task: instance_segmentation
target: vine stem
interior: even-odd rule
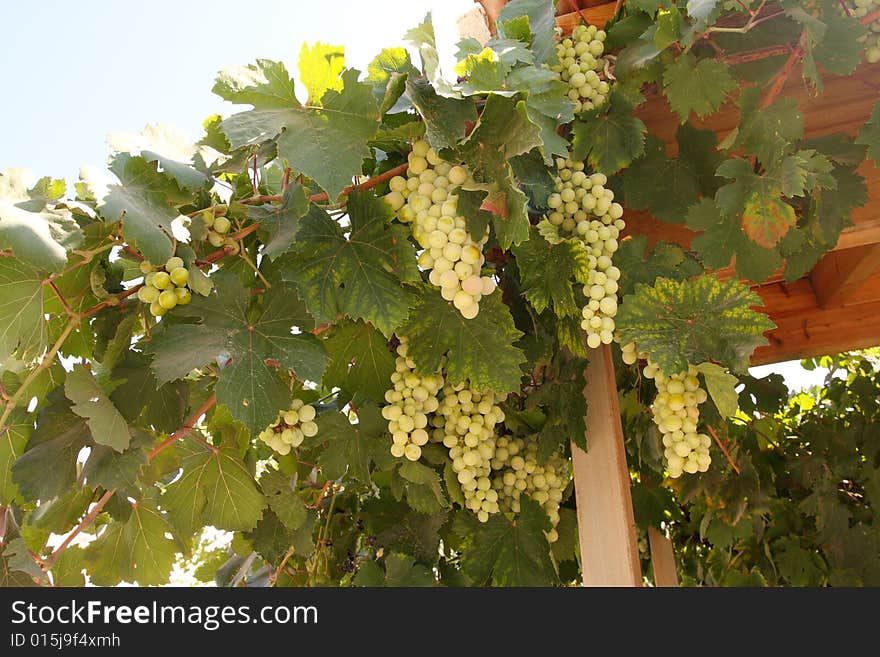
[[[765,109],[771,105],[782,90],[788,78],[802,57],[805,51],[804,45],[807,37],[806,30],[801,35],[796,46],[794,47],[785,63],[774,76],[771,82],[767,92],[760,105],[761,109]]]
[[[51,348],[44,355],[35,369],[30,372],[14,395],[8,401],[3,412],[0,416],[0,427],[6,428],[6,423],[10,415],[21,399],[28,387],[36,378],[41,372],[48,368],[50,363],[63,345],[69,335],[79,323],[79,318],[72,316],[67,325]]]
[[[61,303],[65,311],[69,317],[73,318],[77,316],[77,315],[70,307],[67,301],[56,285],[53,280],[47,278],[47,282],[49,286],[53,291]]]
[[[152,460],[157,455],[169,447],[178,440],[194,429],[200,417],[217,403],[216,395],[211,395],[203,404],[189,419],[185,424],[174,432],[164,441],[148,453],[148,460]],[[206,443],[216,454],[218,449],[210,444]]]
[[[724,455],[731,466],[738,475],[740,475],[741,471],[732,458],[727,449],[720,439],[715,430],[710,424],[706,426]]]
[[[116,489],[106,490],[100,499],[95,504],[89,512],[71,532],[67,536],[64,540],[52,553],[45,561],[46,567],[51,567],[57,559],[69,546],[75,537],[87,527],[92,524],[105,505],[106,505],[115,493]]]
[[[877,9],[861,18],[860,20],[861,24],[866,26],[869,25],[876,20],[880,18],[880,9]]]
[[[140,284],[118,295],[112,297],[81,313],[77,319],[77,321],[83,318],[93,315],[105,307],[118,305],[119,302],[136,293],[144,284]]]

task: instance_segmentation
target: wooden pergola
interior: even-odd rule
[[[759,365],[880,345],[880,170],[868,161],[857,169],[866,181],[869,201],[852,213],[852,226],[845,228],[835,247],[803,278],[787,284],[779,271],[754,289],[763,298],[765,311],[778,327],[766,334],[769,344],[756,350],[751,364]],[[571,444],[584,585],[591,586],[643,586],[630,490],[630,480],[617,396],[614,370],[610,350],[607,346],[593,351],[586,374],[588,453]],[[852,76],[823,75],[824,93],[818,97],[810,96],[797,69],[788,77],[778,96],[797,98],[802,111],[807,139],[837,132],[855,135],[868,119],[880,95],[880,65],[862,64]],[[664,140],[669,156],[676,156],[678,120],[661,94],[654,94],[636,111],[651,133]],[[683,226],[664,223],[643,212],[626,211],[628,230],[647,236],[652,244],[662,240],[688,246],[696,234]],[[613,16],[618,0],[576,0],[558,5],[578,10],[557,14],[557,25],[567,34],[583,20],[601,27]],[[662,533],[653,528],[648,532],[656,586],[678,585],[672,544]],[[705,120],[691,120],[697,127],[714,131],[720,140],[738,125],[739,111],[730,102]],[[474,0],[483,6],[490,29],[507,0]],[[726,279],[735,275],[732,265],[714,273]]]

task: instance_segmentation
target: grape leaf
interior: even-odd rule
[[[285,109],[300,102],[296,98],[294,84],[284,64],[265,59],[258,59],[255,65],[251,65],[229,68],[219,73],[212,91],[227,101],[240,104],[250,104],[257,108],[272,108]],[[225,147],[218,150],[225,151]]]
[[[403,48],[397,47],[383,49],[372,61],[368,66],[368,75],[367,80],[374,85],[374,93],[381,102],[379,114],[384,115],[389,112],[396,113],[403,112],[411,107],[410,99],[401,97],[406,89],[407,80],[411,77],[416,77],[420,74],[412,65],[408,52]]]
[[[434,29],[430,11],[422,23],[406,32],[405,38],[408,43],[417,48],[420,56],[423,70],[432,87],[443,96],[453,96],[455,92],[450,84],[446,81],[440,66],[440,60],[436,45]]]
[[[393,213],[389,205],[370,192],[355,192],[350,195],[347,205],[352,228],[348,236],[325,212],[314,209],[302,221],[297,241],[296,260],[284,269],[284,277],[295,282],[312,315],[320,322],[333,322],[340,314],[369,321],[388,336],[406,318],[412,299],[411,290],[400,282],[412,282],[419,279],[414,247],[409,239],[409,228],[400,224],[390,224]]]
[[[384,394],[390,383],[390,377],[395,367],[395,355],[389,350],[386,338],[370,324],[359,322],[346,322],[336,326],[324,341],[324,345],[329,357],[329,363],[323,379],[324,387],[337,387],[359,393],[380,402],[384,399]]]
[[[307,547],[307,550],[293,550],[302,554],[307,554],[313,550],[314,546],[310,541],[310,531],[314,521],[314,516],[310,515],[306,518],[311,520],[307,526],[296,532],[284,525],[273,511],[267,510],[253,531],[244,535],[252,542],[254,551],[272,564],[280,563],[290,548],[295,546],[299,535],[301,541],[308,528],[309,532],[308,541],[305,545],[299,543],[300,547]]]
[[[69,410],[69,404],[61,394],[53,394],[51,403],[39,411],[37,419],[37,428],[31,436],[25,451],[12,466],[12,479],[23,496],[29,500],[49,500],[63,495],[75,484],[77,476],[77,458],[81,449],[91,443],[90,431],[84,421]]]
[[[815,586],[822,576],[822,560],[818,555],[801,547],[799,537],[791,535],[780,538],[773,543],[772,548],[774,563],[781,576],[792,586]]]
[[[581,307],[577,300],[575,284],[585,285],[588,281],[590,270],[587,249],[580,240],[568,239],[556,244],[549,244],[533,227],[529,239],[513,249],[521,276],[523,293],[539,314],[551,306],[556,316],[580,316]]]
[[[361,565],[352,582],[356,586],[379,587],[407,587],[434,586],[436,582],[431,570],[425,566],[417,563],[412,556],[394,553],[389,553],[384,559],[384,569],[375,561],[369,561]]]
[[[526,410],[542,409],[546,419],[538,434],[538,461],[544,464],[553,454],[563,450],[568,441],[586,450],[588,446],[586,440],[586,401],[583,391],[585,380],[583,376],[588,362],[583,358],[570,358],[562,364],[556,377],[546,381],[526,398]]]
[[[228,337],[225,332],[215,330],[202,324],[180,324],[154,333],[147,348],[153,356],[151,366],[158,381],[163,383],[187,376],[191,371],[217,359],[218,355],[226,349]]]
[[[627,92],[618,89],[618,84],[606,105],[590,112],[581,113],[573,125],[572,159],[587,161],[595,171],[611,175],[628,166],[635,159],[644,155],[646,126],[641,120],[632,115],[633,105],[622,96]]]
[[[758,86],[746,88],[740,96],[741,115],[738,127],[725,139],[724,146],[734,148],[742,148],[746,151],[755,155],[762,164],[769,166],[781,155],[787,155],[791,150],[791,143],[803,137],[804,119],[797,102],[794,98],[785,98],[778,100],[766,108],[760,107],[761,92]]]
[[[211,179],[192,165],[198,151],[196,147],[190,143],[184,134],[173,127],[160,124],[154,125],[148,124],[140,134],[116,132],[109,134],[107,140],[109,145],[115,151],[141,157],[149,163],[158,163],[162,171],[171,176],[181,188],[194,190],[205,186]]]
[[[530,45],[536,61],[550,65],[555,64],[557,60],[556,54],[555,11],[553,3],[542,0],[512,0],[503,7],[496,20],[500,23],[508,23],[520,17],[527,17],[529,29],[532,37]]]
[[[686,221],[688,227],[696,231],[705,231],[693,240],[691,246],[698,254],[703,263],[710,269],[717,269],[727,266],[736,253],[736,271],[738,276],[757,282],[764,281],[783,264],[783,259],[778,251],[761,248],[743,233],[740,217],[724,217],[713,200],[705,198],[690,208]]]
[[[736,280],[721,281],[709,274],[683,281],[660,278],[651,286],[636,284],[635,293],[625,296],[617,317],[618,330],[622,343],[635,341],[667,375],[685,371],[689,363],[717,362],[737,372],[745,372],[752,352],[756,347],[767,343],[763,333],[776,327],[767,316],[750,308],[762,305],[761,297]]]
[[[418,371],[425,374],[437,371],[444,362],[448,382],[454,385],[468,380],[476,390],[511,391],[519,388],[522,373],[520,367],[525,360],[522,350],[512,345],[522,334],[515,327],[509,310],[498,293],[481,299],[479,315],[471,320],[464,319],[459,311],[433,290],[423,294],[399,332],[409,338],[409,356],[415,361]]]
[[[488,522],[480,523],[471,513],[461,512],[456,515],[453,526],[453,530],[464,538],[464,549],[461,556],[463,569],[476,583],[484,584],[490,581],[495,586],[547,586],[557,584],[558,578],[550,558],[550,550],[544,534],[552,528],[545,511],[535,502],[524,496],[520,499],[521,511],[514,522],[500,514],[492,516]]]
[[[14,463],[23,453],[32,429],[32,422],[27,421],[27,417],[20,411],[14,411],[6,421],[6,425],[0,432],[0,505],[8,506],[19,497],[18,488],[13,480],[12,469]]]
[[[833,20],[826,21],[826,28],[822,37],[812,49],[812,53],[817,63],[830,73],[840,75],[851,75],[861,61],[861,54],[864,47],[859,39],[869,33],[856,16],[835,16]]]
[[[336,480],[347,477],[365,484],[370,484],[369,462],[376,460],[377,455],[388,450],[390,445],[385,442],[385,426],[375,406],[367,405],[358,409],[358,424],[353,425],[343,413],[326,413],[321,415],[318,421],[319,430],[315,440],[326,441],[327,445],[319,457],[318,462],[325,477]]]
[[[526,210],[527,199],[524,193],[516,186],[508,160],[519,155],[524,155],[541,144],[538,127],[529,120],[526,110],[525,102],[492,94],[487,99],[486,104],[474,130],[458,148],[458,158],[467,162],[473,167],[474,177],[489,194],[482,207],[493,212],[493,224],[498,242],[504,249],[528,239],[529,220]]]
[[[109,447],[99,445],[93,447],[83,468],[82,476],[90,487],[95,489],[100,486],[106,489],[116,489],[123,493],[135,497],[139,495],[140,488],[139,481],[141,470],[148,462],[146,449],[153,441],[152,437],[143,431],[134,428],[131,446],[126,450],[120,453]]]
[[[652,16],[656,14],[658,10],[669,10],[674,3],[670,0],[630,0],[629,4],[631,9],[644,11]]]
[[[77,364],[67,375],[65,382],[65,395],[73,402],[72,411],[85,419],[93,438],[97,444],[109,446],[119,453],[128,448],[131,438],[127,422],[99,385],[90,371],[83,364]]]
[[[46,573],[42,570],[31,555],[27,545],[24,539],[19,537],[8,541],[2,553],[8,568],[13,571],[27,574],[32,580],[45,585],[48,581]]]
[[[298,494],[289,477],[279,471],[267,471],[260,477],[260,484],[270,507],[286,527],[292,530],[297,530],[304,524],[308,516],[308,511],[303,500]]]
[[[29,265],[15,258],[0,258],[0,360],[4,361],[13,353],[21,360],[27,361],[42,354],[47,344],[47,328],[44,316],[44,289],[43,282],[38,272]]]
[[[329,90],[342,91],[342,82],[340,78],[345,68],[344,51],[342,47],[316,42],[310,48],[307,43],[303,43],[299,57],[299,63],[300,79],[305,86],[308,93],[307,104],[312,105],[319,105],[325,93]]]
[[[228,100],[236,102],[254,102],[255,109],[234,114],[220,124],[233,149],[277,138],[279,155],[287,161],[293,169],[306,175],[320,185],[334,200],[361,169],[361,161],[371,155],[366,143],[376,134],[378,123],[378,107],[369,84],[358,82],[359,71],[351,69],[342,74],[343,87],[341,92],[328,90],[321,99],[321,106],[303,105],[296,102],[278,107],[273,98],[263,106],[263,98],[244,94],[250,100],[242,101],[242,92],[227,94],[225,85],[215,85],[215,91]],[[249,76],[236,78],[236,85],[246,86],[259,76],[248,68]],[[257,65],[265,78],[265,69],[270,68],[279,74],[287,74],[274,67],[272,62],[260,60]],[[289,83],[277,82],[286,90]],[[291,92],[293,83],[289,81]]]
[[[172,522],[184,536],[192,534],[200,527],[208,525],[231,531],[249,531],[255,527],[268,503],[247,468],[238,458],[237,450],[225,447],[213,447],[191,440],[184,440],[176,448],[181,460],[182,475],[167,487],[161,499],[163,508],[167,511]]]
[[[110,399],[122,415],[129,423],[133,423],[140,417],[157,431],[170,433],[182,426],[189,399],[189,387],[185,381],[171,381],[160,386],[151,370],[149,358],[137,352],[129,351],[119,365],[113,369],[111,377],[114,383],[121,382],[110,395]]]
[[[692,111],[702,118],[717,111],[729,93],[739,85],[729,72],[729,66],[725,63],[711,58],[697,59],[689,53],[678,56],[667,68],[663,77],[664,92],[671,107],[679,117],[681,123],[685,123]]]
[[[200,360],[202,365],[217,357],[218,336],[226,337],[225,347],[232,360],[222,368],[216,388],[218,402],[226,405],[236,419],[256,433],[274,420],[279,408],[287,408],[290,400],[289,388],[278,374],[277,367],[292,370],[302,380],[319,381],[326,365],[326,353],[317,338],[305,332],[293,334],[292,327],[307,331],[314,325],[294,291],[277,283],[262,297],[253,297],[234,273],[224,272],[215,276],[215,293],[208,297],[195,297],[189,305],[180,307],[180,313],[199,318],[205,330],[199,332],[188,324],[170,324],[154,337],[149,349],[155,356],[153,368],[159,382],[164,384],[168,375],[183,375],[186,368]],[[176,370],[163,352],[171,343],[185,344],[194,334],[199,338],[199,357],[188,357],[184,365]],[[178,355],[180,348],[174,346],[173,353]]]
[[[671,223],[683,223],[688,208],[695,200],[700,191],[698,183],[690,171],[676,160],[668,159],[664,142],[653,135],[649,135],[646,142],[645,155],[633,163],[622,175],[624,195],[627,208],[638,210],[650,210],[651,214],[661,220]]]
[[[165,515],[149,502],[142,501],[131,505],[131,514],[126,522],[117,521],[108,524],[101,535],[86,548],[83,556],[92,583],[98,586],[112,586],[122,582],[136,582],[142,586],[166,584],[177,553],[183,551],[183,545],[173,537],[174,532]]]
[[[403,487],[406,493],[408,505],[416,511],[427,514],[433,514],[438,513],[449,506],[442,489],[440,477],[435,470],[418,462],[404,460],[397,471],[403,482]]]
[[[734,416],[738,409],[738,395],[735,389],[739,382],[737,378],[731,374],[727,373],[723,367],[709,362],[704,362],[696,366],[698,371],[703,375],[707,391],[722,417],[726,418]]]
[[[652,285],[658,277],[662,277],[680,280],[702,273],[704,269],[696,259],[677,245],[659,242],[649,251],[647,236],[637,235],[622,241],[614,257],[614,261],[621,272],[618,295],[623,296],[632,292],[637,283]]]
[[[67,251],[81,244],[83,235],[79,225],[71,215],[70,211],[51,202],[47,203],[38,197],[34,199],[26,189],[19,170],[8,169],[0,173],[0,247],[11,249],[17,259],[36,269],[57,273],[63,270],[67,262]]]
[[[174,191],[172,182],[156,171],[156,164],[147,162],[144,158],[122,154],[115,157],[110,168],[121,183],[109,185],[105,196],[99,200],[98,209],[102,216],[110,223],[121,220],[123,235],[127,243],[141,252],[148,261],[155,264],[165,263],[173,254],[171,221],[178,215],[167,203],[167,195]]]
[[[310,201],[305,187],[292,181],[282,195],[281,205],[272,204],[260,207],[253,207],[248,209],[248,216],[260,222],[259,237],[263,243],[262,252],[272,260],[294,248],[294,242],[299,229],[301,218],[306,215],[310,207]]]
[[[880,164],[880,102],[874,108],[869,119],[859,132],[855,143],[866,146],[867,148],[867,154],[876,164]]]
[[[431,146],[437,150],[453,147],[467,134],[468,126],[474,124],[477,119],[476,107],[472,99],[447,98],[439,95],[424,77],[409,76],[406,82],[406,91],[424,121],[426,132],[426,138]]]
[[[779,197],[771,192],[766,195],[754,191],[748,198],[743,208],[742,222],[744,231],[757,245],[766,249],[771,249],[776,246],[781,238],[795,225],[796,219],[794,208]]]

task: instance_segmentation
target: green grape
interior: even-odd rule
[[[289,454],[292,448],[300,447],[306,437],[312,437],[318,434],[318,425],[314,420],[316,416],[316,409],[300,399],[293,399],[289,408],[279,411],[275,421],[258,434],[259,439],[281,455]]]
[[[466,319],[473,319],[479,313],[479,299],[492,293],[496,286],[494,278],[481,275],[481,269],[486,260],[481,250],[488,239],[488,228],[481,240],[476,240],[466,231],[466,219],[458,214],[456,188],[473,179],[465,167],[444,162],[424,140],[414,142],[409,158],[407,178],[396,176],[389,181],[390,192],[384,197],[402,222],[412,224],[412,235],[423,249],[418,260],[419,267],[429,271],[429,282],[439,288],[444,299],[451,302]]]
[[[575,103],[575,113],[592,110],[604,104],[610,92],[610,83],[602,78],[605,70],[606,60],[602,57],[606,33],[593,25],[587,26],[582,24],[575,28],[570,38],[563,39],[556,47],[559,64],[551,69],[560,75],[561,79],[569,85],[568,97]]]

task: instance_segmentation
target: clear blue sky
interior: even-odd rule
[[[258,57],[283,60],[294,73],[301,43],[319,41],[345,46],[348,64],[362,69],[384,46],[401,45],[404,31],[419,24],[429,10],[433,11],[439,41],[451,44],[456,40],[455,18],[475,6],[471,0],[317,0],[201,0],[154,0],[144,4],[123,0],[42,0],[41,2],[4,2],[0,31],[0,61],[4,63],[3,98],[0,107],[0,170],[13,166],[31,168],[36,174],[75,179],[82,164],[104,165],[108,155],[104,137],[113,131],[138,132],[149,122],[177,125],[194,140],[201,136],[201,121],[207,116],[231,108],[210,92],[218,69],[250,63]]]
[[[84,164],[104,166],[109,152],[104,139],[109,132],[138,132],[148,123],[166,123],[180,128],[194,140],[201,136],[201,120],[213,113],[229,113],[231,107],[210,92],[217,70],[263,58],[283,60],[294,73],[301,43],[319,41],[345,46],[348,64],[362,69],[385,46],[402,45],[402,35],[432,11],[440,49],[450,57],[457,37],[454,19],[475,6],[471,0],[218,0],[206,1],[154,0],[144,5],[126,0],[43,0],[42,2],[5,2],[0,27],[0,62],[4,63],[3,97],[0,107],[0,170],[14,166],[73,181]],[[784,373],[789,384],[821,383],[822,372],[805,372],[797,363],[760,368],[761,375],[772,369]]]

